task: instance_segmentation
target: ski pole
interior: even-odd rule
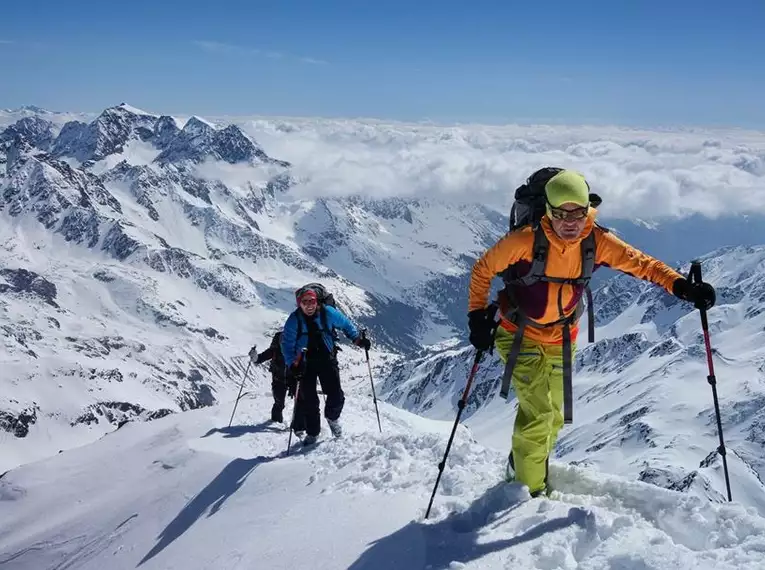
[[[717,383],[714,368],[709,332],[707,313],[706,307],[698,303],[695,307],[699,309],[704,339],[709,372],[707,379],[712,389],[713,397],[719,440],[720,444],[718,450],[722,458],[728,501],[731,502],[732,498],[723,433],[716,383]],[[693,284],[702,284],[702,280],[701,265],[699,261],[692,261],[688,281]]]
[[[483,355],[483,351],[478,349],[468,378],[467,384],[458,403],[458,410],[442,461],[438,465],[439,472],[434,486],[426,512],[425,517],[427,519],[429,515],[436,491],[438,487],[452,443],[461,415],[466,404],[470,389],[475,375],[478,369],[479,363]]]
[[[293,408],[292,419],[290,426],[287,449],[285,454],[290,455],[291,441],[292,435],[295,423],[296,413],[298,405],[299,387],[300,383],[298,379],[296,386]]]
[[[369,354],[369,350],[365,346],[366,360],[372,389],[373,399],[375,407],[377,418],[379,431],[382,432],[379,413],[375,389],[371,367]],[[361,333],[361,338],[366,338],[366,330],[364,329]]]
[[[287,450],[285,454],[290,455],[291,440],[294,429],[295,421],[297,416],[298,402],[300,383],[299,376],[296,384],[292,414],[292,419],[290,425]],[[304,362],[307,348],[303,348],[299,357],[297,363],[300,368]]]
[[[236,399],[234,405],[228,426],[230,428],[232,423],[235,411],[239,401],[242,395],[243,388],[247,377],[249,372],[250,367],[252,363],[252,358],[250,358],[240,386],[240,389]]]

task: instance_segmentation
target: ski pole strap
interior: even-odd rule
[[[573,413],[572,390],[572,364],[571,341],[571,335],[570,326],[567,322],[563,329],[563,385],[564,407],[564,424],[571,424]]]
[[[503,398],[508,399],[513,372],[521,349],[523,335],[527,321],[522,315],[517,324],[518,328],[514,335],[514,340],[508,355],[501,385],[500,396]]]

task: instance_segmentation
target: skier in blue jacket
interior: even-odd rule
[[[334,436],[339,437],[343,434],[339,421],[345,399],[341,385],[336,354],[338,350],[333,330],[340,329],[355,345],[369,350],[371,343],[344,314],[332,306],[321,302],[314,287],[306,286],[296,292],[297,309],[290,314],[284,326],[281,341],[281,347],[287,367],[287,384],[291,397],[297,392],[296,408],[296,425],[290,426],[297,433],[305,428],[306,436],[302,443],[309,445],[315,443],[321,430],[320,403],[317,391],[317,378],[326,397],[324,415]],[[306,349],[304,362],[302,351]]]

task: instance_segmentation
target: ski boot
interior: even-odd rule
[[[334,437],[339,439],[342,435],[342,428],[338,420],[326,420]]]
[[[515,473],[512,450],[508,456],[505,474],[505,482],[511,483],[515,481]]]

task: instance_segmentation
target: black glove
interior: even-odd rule
[[[261,363],[259,362],[258,357],[257,347],[255,344],[250,350],[248,354],[249,354],[250,359],[256,363],[257,364]]]
[[[302,374],[300,370],[293,367],[290,367],[287,372],[285,378],[287,389],[287,393],[290,398],[294,398],[296,393],[297,387],[298,382],[302,379]]]
[[[713,307],[716,301],[716,295],[714,287],[710,284],[705,282],[697,283],[693,283],[684,278],[679,278],[673,284],[673,294],[680,299],[693,303],[695,308],[707,310]]]
[[[490,306],[486,308],[473,310],[468,313],[468,321],[470,332],[469,341],[478,350],[487,351],[493,346],[495,325],[494,318],[496,311],[496,307]]]
[[[354,342],[356,345],[366,350],[367,352],[371,347],[371,343],[369,339],[365,336],[362,335],[357,338]]]

